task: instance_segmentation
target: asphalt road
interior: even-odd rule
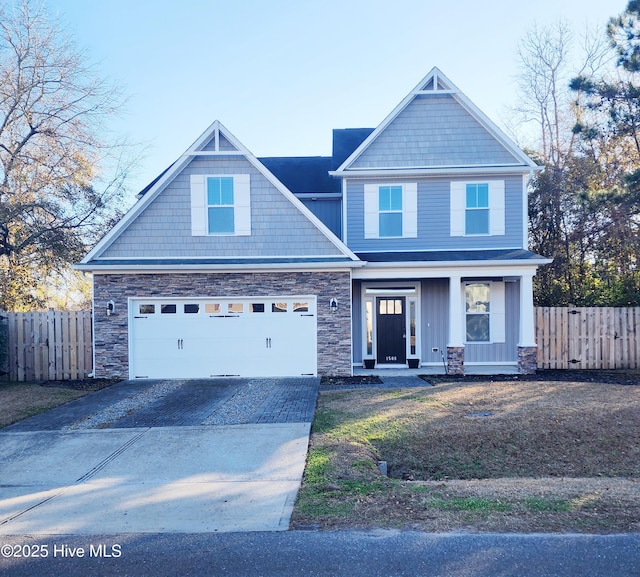
[[[343,532],[295,531],[275,533],[181,534],[168,535],[146,534],[111,536],[1,537],[0,575],[15,577],[55,576],[76,577],[169,577],[209,576],[382,577],[410,576],[449,577],[505,576],[514,577],[623,577],[640,576],[640,535],[529,535],[431,534],[393,531]]]

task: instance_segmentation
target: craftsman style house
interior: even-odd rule
[[[535,370],[536,351],[532,283],[537,267],[550,261],[527,250],[527,184],[537,166],[455,87],[444,74],[435,67],[377,128],[335,130],[332,157],[258,159],[216,120],[174,164],[141,192],[138,202],[76,267],[93,273],[95,374],[100,377],[177,378],[228,376],[350,375],[356,367],[419,367],[424,371],[463,373],[467,367],[480,367],[486,372]]]

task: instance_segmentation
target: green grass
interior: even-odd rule
[[[318,447],[308,452],[305,473],[305,482],[312,485],[325,484],[329,482],[329,476],[331,457],[330,452],[324,447]]]
[[[552,499],[536,497],[525,499],[525,507],[532,512],[568,512],[574,509],[569,501],[562,499]]]
[[[448,511],[468,512],[478,514],[485,514],[493,512],[504,512],[512,510],[512,505],[502,501],[476,497],[461,497],[443,498],[435,495],[424,502],[425,507]]]

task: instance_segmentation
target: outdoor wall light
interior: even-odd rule
[[[106,315],[109,316],[113,315],[115,310],[115,304],[113,300],[109,300],[111,301],[108,301],[106,309]]]
[[[336,299],[334,298],[333,297],[330,301],[330,309],[332,313],[333,313],[337,312],[338,308],[338,303]]]

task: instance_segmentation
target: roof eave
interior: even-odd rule
[[[532,166],[526,165],[505,165],[499,166],[491,165],[493,166],[419,167],[383,168],[370,168],[337,170],[329,172],[331,176],[345,178],[360,178],[383,177],[395,178],[399,176],[453,176],[479,174],[526,174],[532,171],[540,171],[545,170],[543,166],[536,165]]]
[[[164,273],[171,272],[185,273],[218,272],[234,272],[306,270],[328,270],[360,268],[366,264],[362,261],[342,260],[337,262],[264,263],[252,264],[108,264],[95,262],[75,264],[72,268],[83,272],[98,273],[107,273],[118,272],[123,273],[160,272]]]

